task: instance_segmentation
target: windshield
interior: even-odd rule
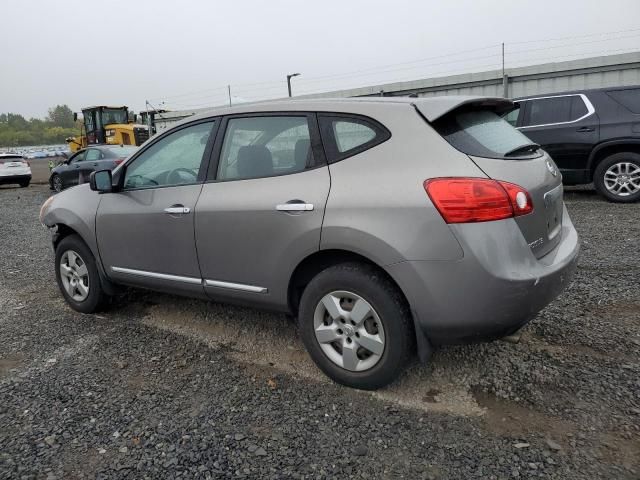
[[[528,138],[499,115],[490,110],[469,109],[465,110],[457,110],[439,119],[433,123],[434,128],[455,148],[469,155],[492,158],[505,158],[505,155],[514,152],[519,152],[521,147],[534,146],[529,150],[523,148],[519,156],[531,157],[531,150],[535,150],[537,146]]]
[[[128,117],[126,109],[116,109],[104,108],[102,111],[102,125],[117,124],[124,124],[128,123]]]

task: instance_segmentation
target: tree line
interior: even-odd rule
[[[66,105],[58,105],[49,109],[46,119],[32,118],[28,120],[21,115],[12,113],[0,113],[0,147],[13,147],[39,145],[63,144],[66,138],[79,135],[81,122],[74,122],[72,110]]]

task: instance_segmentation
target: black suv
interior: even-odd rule
[[[633,202],[640,199],[640,86],[584,90],[515,99],[520,107],[507,115],[506,119],[524,133],[533,141],[541,145],[552,157],[562,172],[564,185],[584,184],[593,182],[598,192],[612,202]]]

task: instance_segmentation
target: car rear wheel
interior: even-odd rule
[[[23,181],[19,183],[20,187],[25,188],[29,186],[30,182],[31,181]]]
[[[51,181],[52,188],[57,192],[61,192],[63,189],[63,183],[61,178],[58,174],[54,174]]]
[[[55,249],[56,278],[60,289],[66,301],[73,309],[82,313],[92,313],[101,309],[108,298],[102,287],[94,256],[81,238],[76,235],[71,235],[62,239]]]
[[[597,166],[594,173],[594,184],[599,193],[612,202],[628,203],[634,202],[640,199],[640,154],[629,152],[621,152],[607,157],[600,162]]]
[[[404,369],[413,351],[412,319],[404,298],[395,285],[377,270],[369,265],[356,263],[346,263],[331,267],[319,273],[306,287],[301,298],[299,313],[299,326],[302,339],[313,360],[322,371],[336,382],[355,388],[370,390],[382,387],[393,381]]]

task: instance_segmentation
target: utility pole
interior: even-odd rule
[[[505,45],[503,41],[502,44],[502,72],[503,92],[503,96],[507,99],[509,95],[508,90],[508,77],[505,73]]]
[[[145,107],[147,115],[147,118],[148,134],[150,138],[153,134],[152,129],[152,122],[151,115],[149,109],[150,104],[149,104],[148,100],[145,100]]]
[[[228,91],[229,105],[231,108],[232,104],[232,101],[230,85],[228,85]]]
[[[292,73],[294,74],[289,74],[285,77],[287,78],[288,94],[289,97],[292,97],[291,82],[291,78],[297,76],[302,75],[299,73]]]

